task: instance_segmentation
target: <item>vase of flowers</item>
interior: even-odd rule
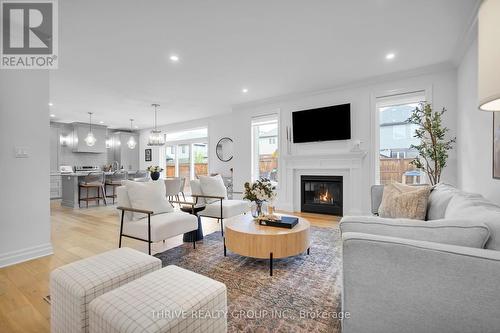
[[[252,214],[255,218],[259,217],[263,215],[263,210],[262,210],[264,202],[271,202],[275,200],[276,196],[276,188],[269,179],[262,178],[253,183],[246,182],[244,185],[245,188],[244,199],[251,201],[254,204],[252,208]]]
[[[149,166],[147,169],[148,172],[150,172],[151,179],[154,181],[158,180],[160,176],[160,172],[164,171],[163,170],[160,166]]]

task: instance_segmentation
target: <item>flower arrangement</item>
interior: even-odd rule
[[[153,173],[158,172],[162,172],[163,170],[164,169],[159,166],[149,166],[147,169],[148,172]]]
[[[271,180],[263,178],[253,183],[246,182],[244,185],[245,188],[244,199],[251,201],[258,202],[268,201],[271,202],[275,200],[276,196],[276,187],[272,185]]]

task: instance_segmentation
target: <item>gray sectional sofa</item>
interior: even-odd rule
[[[438,184],[432,191],[429,199],[427,221],[382,218],[377,216],[349,216],[342,219],[340,225],[343,243],[343,280],[342,309],[350,314],[349,319],[343,319],[343,333],[378,332],[390,333],[395,332],[500,332],[500,207],[477,194],[466,193],[446,184]],[[372,213],[377,214],[384,188],[375,185],[372,189]]]

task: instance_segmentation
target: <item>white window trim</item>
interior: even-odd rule
[[[255,161],[256,157],[255,150],[255,145],[257,144],[257,140],[258,135],[255,134],[255,130],[257,126],[264,125],[277,122],[277,130],[276,141],[278,153],[278,161],[277,184],[278,182],[277,188],[279,188],[281,181],[281,157],[280,122],[280,112],[274,112],[269,114],[257,116],[251,118],[250,126],[251,136],[251,179],[253,182],[257,180],[256,175]]]
[[[370,94],[371,124],[371,147],[372,153],[370,165],[371,165],[370,182],[372,184],[380,184],[380,175],[379,152],[380,143],[379,122],[379,116],[378,107],[380,107],[379,100],[381,101],[386,98],[393,96],[416,93],[417,92],[423,92],[426,101],[432,104],[433,98],[433,84],[426,85],[428,86],[417,85],[406,87],[406,88],[377,91]]]

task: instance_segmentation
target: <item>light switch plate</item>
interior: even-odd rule
[[[29,156],[28,148],[26,147],[15,147],[14,152],[15,150],[15,157],[18,158],[28,158]]]

